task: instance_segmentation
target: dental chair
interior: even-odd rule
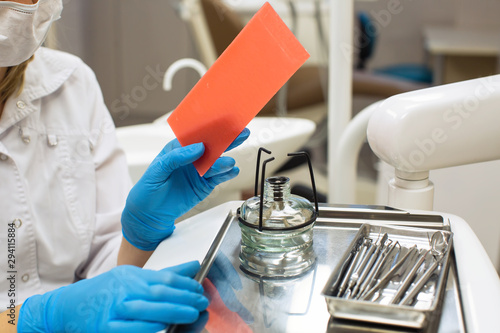
[[[318,127],[315,135],[308,144],[306,148],[311,149],[315,164],[323,164],[325,160],[323,154],[327,132],[326,127],[327,101],[325,97],[327,89],[327,66],[320,64],[306,64],[299,69],[290,79],[285,87],[273,97],[270,101],[260,112],[258,116],[273,116],[273,115],[304,118],[314,121]],[[220,0],[184,0],[185,4],[192,6],[191,12],[195,13],[189,17],[188,22],[201,55],[202,59],[214,59],[219,56],[245,26],[238,14]],[[373,102],[400,93],[423,88],[422,84],[387,76],[377,75],[369,72],[356,70],[353,74],[352,92],[362,106],[367,101]],[[202,36],[212,39],[212,47],[203,44]],[[199,8],[194,3],[198,1]],[[198,17],[202,11],[203,17]],[[207,26],[204,31],[202,25]],[[356,107],[352,112],[357,112]]]
[[[286,92],[281,91],[285,97],[285,101],[280,101],[279,93],[273,97],[269,103],[262,109],[259,115],[292,115],[303,110],[305,108],[315,108],[315,112],[310,113],[305,117],[319,123],[326,114],[324,91],[326,83],[326,67],[319,65],[304,65],[294,74],[288,82],[285,88]],[[214,46],[216,58],[220,55],[244,27],[244,23],[235,12],[220,0],[200,0],[209,33]]]
[[[189,25],[197,50],[204,65],[208,68],[232,41],[245,25],[238,14],[220,0],[182,0],[179,4],[180,15]],[[280,110],[281,105],[277,94],[262,110],[258,115],[284,115],[296,117],[303,117],[313,120],[318,124],[323,121],[326,116],[326,101],[324,92],[327,88],[327,70],[326,65],[311,65],[305,64],[291,78],[286,86],[286,100],[283,104],[286,110]],[[362,71],[355,71],[353,78],[353,94],[381,99],[400,93],[422,88],[423,85],[402,80],[396,78],[386,77]]]

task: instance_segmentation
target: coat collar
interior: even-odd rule
[[[24,89],[19,98],[23,99],[28,102],[50,95],[62,86],[65,81],[70,77],[77,67],[80,60],[75,57],[65,53],[41,47],[35,54],[34,62],[29,64],[26,72]]]
[[[35,54],[34,60],[28,65],[25,76],[24,88],[19,96],[15,95],[7,100],[0,122],[0,134],[18,122],[34,112],[38,111],[38,107],[35,104],[36,101],[50,95],[59,89],[70,77],[82,62],[79,58],[66,53],[41,47]]]

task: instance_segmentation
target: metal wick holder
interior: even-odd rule
[[[262,165],[262,174],[259,175],[261,152],[272,154],[269,150],[261,147],[258,151],[255,184],[255,196],[249,199],[238,209],[237,213],[242,236],[240,257],[241,267],[245,272],[262,277],[294,277],[307,271],[314,263],[316,257],[312,248],[313,236],[313,227],[318,215],[318,206],[315,182],[311,162],[309,156],[306,152],[289,153],[288,156],[305,156],[308,162],[313,192],[315,208],[307,199],[290,194],[290,186],[288,177],[271,177],[266,180],[265,173],[267,163],[273,161],[274,157],[265,160]],[[261,180],[260,187],[261,196],[257,196],[259,176]]]

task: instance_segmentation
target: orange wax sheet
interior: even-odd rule
[[[200,175],[204,175],[217,159],[229,146],[245,127],[310,56],[269,3],[265,3],[205,74],[181,102],[168,119],[169,124],[182,146],[202,142],[205,146],[205,154],[194,164]]]

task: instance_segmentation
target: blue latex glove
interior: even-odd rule
[[[18,324],[18,332],[157,332],[166,328],[170,324],[180,324],[196,322],[200,312],[206,309],[209,303],[203,292],[202,286],[192,278],[200,268],[198,261],[184,264],[159,271],[144,270],[134,266],[121,266],[94,278],[80,281],[44,294],[30,297],[21,305]]]
[[[192,164],[205,153],[203,143],[192,144],[183,148],[176,139],[168,143],[147,169],[145,173],[129,193],[121,219],[123,234],[129,243],[142,250],[149,251],[154,250],[160,242],[172,234],[175,220],[184,214],[208,196],[217,185],[238,176],[239,170],[235,165],[234,159],[230,157],[220,157],[202,178]],[[229,150],[239,145],[248,138],[250,132],[246,128],[234,141],[227,150]]]
[[[230,310],[237,313],[247,324],[253,323],[254,318],[250,311],[239,301],[235,294],[234,290],[240,290],[243,288],[241,280],[237,272],[229,259],[221,252],[219,252],[216,257],[212,266],[209,271],[207,278],[213,283],[226,307]]]

